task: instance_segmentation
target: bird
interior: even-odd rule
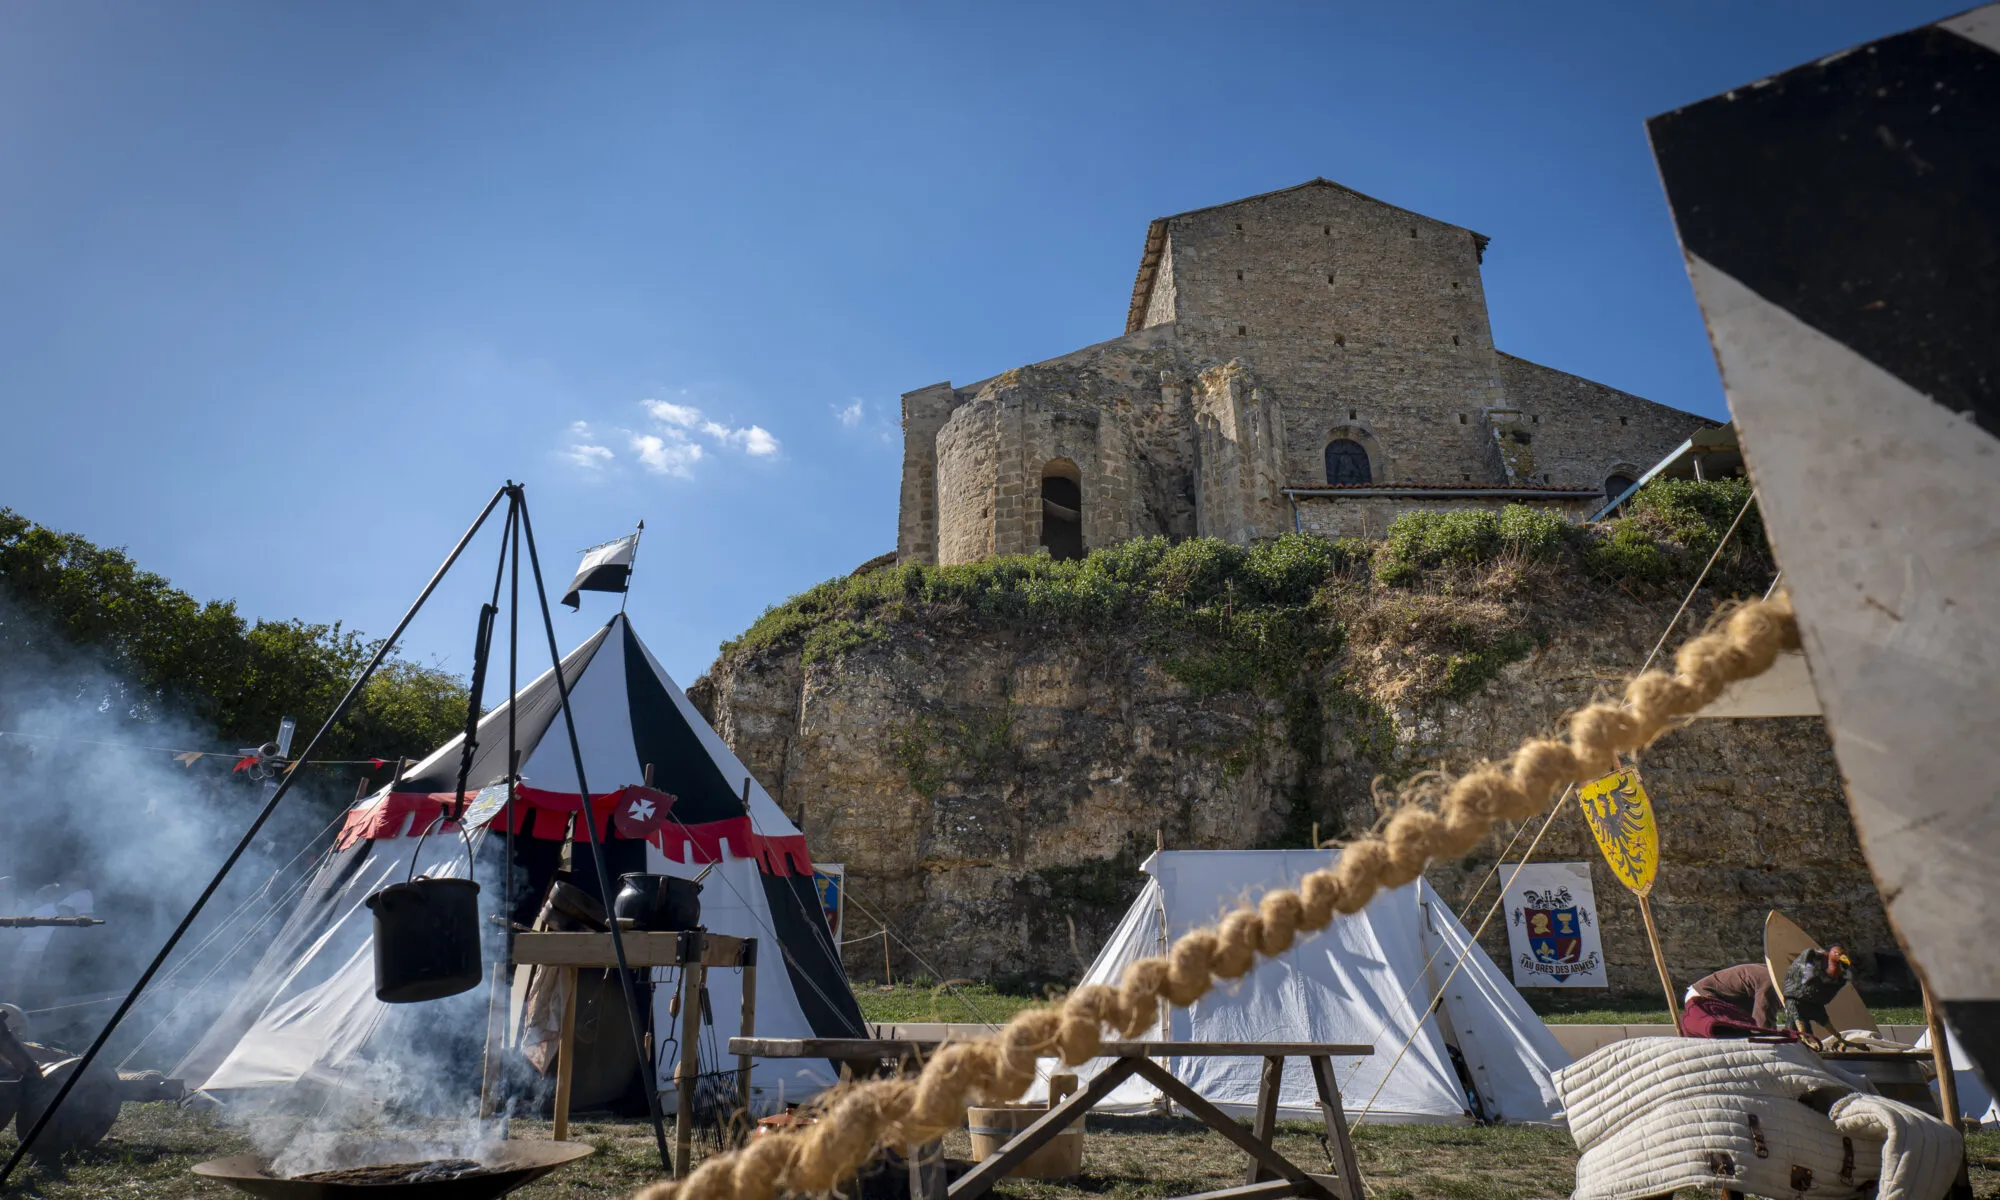
[[[1847,971],[1853,962],[1842,946],[1835,944],[1823,950],[1813,948],[1802,952],[1791,964],[1785,975],[1782,989],[1787,1025],[1809,1038],[1813,1036],[1813,1022],[1825,1027],[1834,1035],[1835,1042],[1841,1041],[1840,1031],[1833,1028],[1825,1006],[1852,980]]]

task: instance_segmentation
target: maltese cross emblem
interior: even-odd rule
[[[612,820],[617,836],[629,839],[650,838],[660,829],[676,800],[672,795],[654,790],[634,788],[626,793],[625,800],[612,809]]]

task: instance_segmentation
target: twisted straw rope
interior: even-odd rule
[[[1381,832],[1346,846],[1335,866],[1304,875],[1297,890],[1277,890],[1179,939],[1166,954],[1130,963],[1118,986],[1082,985],[1058,1005],[1020,1012],[995,1036],[942,1046],[916,1076],[858,1083],[833,1092],[816,1123],[795,1131],[759,1137],[741,1149],[709,1159],[682,1182],[661,1181],[637,1193],[633,1200],[771,1200],[780,1194],[828,1194],[854,1175],[881,1147],[910,1147],[936,1139],[962,1123],[969,1105],[1014,1100],[1034,1082],[1038,1059],[1052,1055],[1073,1066],[1097,1056],[1107,1027],[1127,1039],[1152,1029],[1162,1003],[1188,1007],[1218,981],[1240,979],[1263,957],[1282,955],[1300,936],[1324,929],[1337,913],[1357,913],[1380,890],[1413,882],[1433,859],[1460,857],[1472,850],[1498,820],[1522,820],[1540,811],[1559,787],[1594,780],[1616,769],[1619,754],[1638,751],[1715,699],[1730,683],[1765,672],[1781,650],[1796,649],[1800,640],[1787,596],[1734,608],[1712,631],[1686,643],[1676,655],[1674,674],[1650,670],[1627,682],[1623,703],[1595,702],[1569,717],[1566,739],[1530,738],[1503,763],[1484,762],[1450,784],[1435,810],[1410,794]]]

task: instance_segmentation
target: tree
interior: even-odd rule
[[[7,662],[39,661],[44,669],[71,672],[71,690],[103,693],[77,697],[134,724],[176,716],[211,728],[225,748],[264,743],[285,714],[295,716],[304,730],[316,730],[381,643],[340,625],[264,620],[248,625],[231,601],[197,601],[161,576],[139,568],[122,549],[100,547],[78,534],[54,531],[0,507],[0,598],[9,602],[0,612],[0,672]],[[463,727],[467,687],[449,672],[391,657],[317,752],[325,759],[420,757]],[[88,657],[51,653],[67,646],[89,650]]]

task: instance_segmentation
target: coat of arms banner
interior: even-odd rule
[[[1513,982],[1520,987],[1608,987],[1590,871],[1587,863],[1535,863],[1522,866],[1517,874],[1505,863],[1501,868],[1502,879],[1512,876],[1505,899]]]

